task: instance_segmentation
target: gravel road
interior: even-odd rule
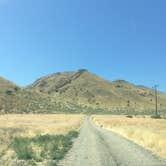
[[[79,137],[74,141],[73,147],[62,161],[60,161],[58,165],[61,166],[166,166],[166,162],[161,160],[146,150],[132,142],[124,138],[119,135],[107,130],[101,128],[96,126],[90,119],[91,118],[86,118],[81,128]]]

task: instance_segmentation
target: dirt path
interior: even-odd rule
[[[59,162],[59,166],[166,166],[166,162],[160,160],[156,157],[152,155],[149,151],[144,150],[143,148],[124,138],[114,133],[98,127],[92,123],[92,121],[88,118],[87,118],[84,123],[81,129],[79,137],[76,139],[72,149],[70,151],[66,156],[65,159]]]

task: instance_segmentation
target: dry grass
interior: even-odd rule
[[[16,115],[11,114],[13,115],[0,115],[0,158],[3,155],[3,157],[4,158],[8,158],[8,155],[13,155],[10,153],[12,153],[10,149],[9,150],[9,145],[11,141],[14,137],[33,137],[37,135],[42,135],[49,134],[56,135],[60,134],[64,134],[71,130],[75,130],[79,128],[84,118],[84,115],[68,115],[60,114],[56,115],[48,114],[42,115],[44,114],[32,115],[34,114],[27,115],[23,115],[14,114]],[[4,155],[4,151],[7,155]]]
[[[20,134],[21,136],[32,137],[39,134],[43,135],[44,134],[63,134],[68,131],[74,129],[79,126],[83,117],[83,115],[70,115],[60,114],[56,115],[48,114],[42,115],[44,114],[33,115],[35,114],[27,115],[21,115],[14,114],[16,115],[1,115],[0,118],[0,128],[3,129],[18,129],[19,131],[21,130]]]
[[[118,133],[127,138],[139,144],[147,149],[151,150],[151,151],[161,157],[166,158],[166,120],[164,119],[152,119],[148,116],[144,117],[140,117],[128,118],[124,116],[103,115],[94,115],[93,118],[96,124],[101,126],[101,125],[105,128],[113,131]]]

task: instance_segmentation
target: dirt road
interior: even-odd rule
[[[70,151],[66,156],[64,160],[60,161],[59,166],[166,166],[166,162],[159,159],[148,151],[139,146],[132,142],[114,133],[98,127],[94,125],[90,118],[86,118],[82,127],[80,133],[79,137],[75,140],[73,147]]]

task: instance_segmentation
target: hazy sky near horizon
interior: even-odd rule
[[[162,0],[110,0],[104,0],[102,1],[96,0],[29,0],[25,1],[21,0],[0,0],[0,75],[21,85],[27,85],[44,75],[61,71],[69,71],[84,68],[108,80],[124,79],[134,83],[151,87],[155,84],[159,84],[161,90],[166,92],[166,80],[165,76],[166,70],[166,9],[166,1]]]

